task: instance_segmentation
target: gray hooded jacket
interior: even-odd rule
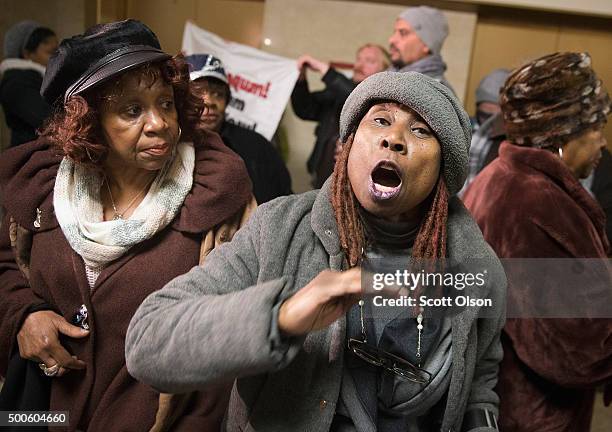
[[[259,207],[245,227],[238,231],[231,242],[215,249],[207,258],[205,264],[174,280],[144,301],[133,318],[127,333],[126,348],[127,368],[133,376],[161,391],[177,393],[203,389],[215,383],[235,380],[225,423],[227,431],[329,431],[340,393],[345,350],[346,320],[340,319],[326,329],[311,333],[302,338],[281,339],[276,321],[281,301],[304,286],[324,269],[341,270],[345,262],[330,201],[330,180],[320,190],[276,199]],[[488,284],[470,293],[471,297],[492,298],[495,318],[477,319],[479,309],[470,307],[452,318],[452,371],[442,428],[443,432],[460,430],[466,409],[483,408],[497,414],[499,398],[494,391],[502,352],[499,336],[504,323],[506,279],[500,264],[475,223],[457,197],[449,202],[448,249],[451,259],[490,259]],[[491,432],[494,428],[478,427],[473,432]]]

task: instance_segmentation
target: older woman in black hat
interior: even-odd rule
[[[14,381],[23,358],[28,360],[28,367],[50,378],[45,409],[69,411],[70,424],[67,430],[110,431],[140,431],[163,427],[175,430],[212,430],[218,427],[226,405],[226,388],[191,395],[183,415],[171,424],[167,415],[172,399],[133,379],[125,369],[124,338],[130,318],[145,297],[199,263],[216,244],[229,239],[248,212],[252,201],[250,182],[243,162],[223,145],[217,135],[194,131],[203,107],[190,85],[187,67],[181,56],[172,57],[161,50],[155,35],[141,22],[129,20],[93,27],[84,34],[63,41],[48,65],[41,93],[56,109],[38,140],[8,151],[3,157],[0,170],[6,214],[0,238],[0,375],[7,376],[6,391],[25,386]]]
[[[219,381],[236,380],[227,415],[227,430],[274,431],[495,431],[498,400],[494,390],[501,353],[499,337],[503,323],[505,277],[499,263],[461,202],[454,195],[465,180],[470,133],[470,120],[457,99],[447,87],[419,73],[382,72],[366,79],[351,93],[341,113],[340,130],[344,145],[333,175],[320,190],[282,198],[260,206],[246,226],[238,232],[233,241],[213,252],[205,264],[176,279],[144,301],[132,320],[126,339],[127,369],[142,380],[167,391],[184,391],[202,388]],[[456,315],[434,316],[427,311],[411,317],[407,306],[392,306],[392,314],[378,314],[375,298],[366,297],[360,278],[364,255],[371,261],[409,263],[412,259],[447,260],[464,265],[468,259],[482,259],[488,268],[487,284],[468,290],[471,297],[492,300],[491,308],[467,308]]]

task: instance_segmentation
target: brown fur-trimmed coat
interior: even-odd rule
[[[500,147],[500,155],[477,176],[464,195],[464,202],[473,215],[484,235],[500,258],[605,258],[609,246],[605,231],[605,216],[603,210],[554,153],[504,142]],[[502,337],[504,353],[497,390],[500,396],[500,430],[507,432],[576,432],[589,430],[596,386],[612,383],[612,319],[508,319]],[[512,275],[508,275],[509,283],[508,294],[512,295]]]

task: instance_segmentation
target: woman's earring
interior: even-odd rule
[[[97,160],[94,159],[91,154],[88,148],[86,147],[85,146],[85,150],[88,157],[93,164],[97,164],[99,161],[99,159]]]
[[[563,152],[562,147],[558,147],[558,153],[560,158],[563,159]]]
[[[175,159],[173,158],[175,157],[177,152],[177,148],[179,144],[182,133],[182,130],[180,126],[179,127],[179,132],[176,144],[173,146],[171,154],[171,159]]]

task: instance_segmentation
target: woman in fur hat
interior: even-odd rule
[[[466,192],[464,200],[489,242],[500,258],[551,258],[540,262],[558,263],[559,271],[548,265],[537,273],[547,273],[548,281],[535,276],[524,278],[517,272],[508,273],[511,305],[528,303],[533,306],[537,297],[547,309],[526,313],[520,308],[512,308],[513,315],[524,319],[509,319],[502,338],[505,354],[500,373],[501,419],[502,430],[514,432],[569,432],[590,430],[595,391],[598,386],[611,383],[612,377],[612,327],[610,319],[587,319],[601,303],[609,317],[610,281],[604,279],[603,291],[597,292],[598,281],[581,279],[572,284],[551,277],[587,257],[590,268],[585,273],[596,275],[598,265],[606,266],[609,243],[606,235],[605,214],[596,200],[578,181],[590,175],[600,161],[606,141],[603,131],[611,105],[608,93],[592,67],[589,54],[568,52],[548,55],[517,68],[510,75],[501,91],[501,105],[507,138],[500,146],[499,157],[477,176]],[[533,317],[570,317],[576,319],[537,319]],[[559,303],[559,298],[572,293],[571,300]]]

